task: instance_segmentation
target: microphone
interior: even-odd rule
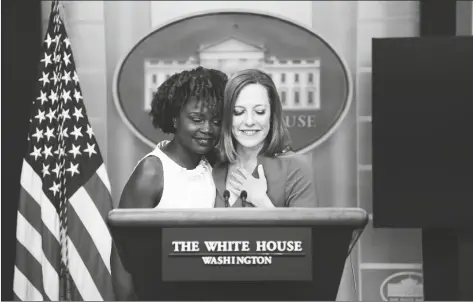
[[[225,207],[229,207],[229,202],[230,192],[227,190],[225,190],[223,194],[224,199],[225,203]]]
[[[240,197],[242,201],[242,207],[246,207],[246,203],[247,193],[245,190],[241,191],[240,196]]]

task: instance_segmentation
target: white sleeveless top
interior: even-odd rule
[[[160,149],[170,141],[162,141],[156,146],[154,150],[146,155],[143,159],[149,156],[156,156],[161,160],[163,168],[163,190],[161,199],[156,208],[214,208],[216,193],[216,189],[212,175],[212,167],[204,157],[200,162],[195,169],[189,170],[179,165],[175,162],[162,151]]]

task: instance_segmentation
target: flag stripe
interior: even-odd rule
[[[43,282],[44,290],[48,296],[53,302],[59,300],[59,276],[58,269],[60,265],[60,253],[61,255],[59,244],[54,239],[50,237],[46,237],[43,231],[43,250],[44,256],[42,264],[43,268]],[[50,242],[51,238],[54,241]]]
[[[21,301],[19,297],[17,296],[15,292],[13,294],[13,301]]]
[[[73,278],[71,276],[70,280],[70,284],[71,294],[72,301],[84,301],[84,300],[80,294],[80,293],[75,283]]]
[[[41,208],[41,215],[43,223],[49,230],[54,237],[60,242],[59,235],[59,217],[54,206],[42,190],[42,183],[41,178],[37,175],[33,169],[25,159],[23,162],[21,177],[20,181],[22,186],[28,193],[32,198]]]
[[[36,250],[38,247],[37,254],[42,253],[41,258],[44,257],[43,261],[34,256],[43,266],[43,275],[48,281],[45,285],[45,291],[52,300],[58,300],[60,264],[60,254],[59,231],[58,226],[59,222],[57,212],[42,190],[42,184],[41,180],[28,163],[24,160],[22,169],[20,195],[19,211],[32,228],[37,232],[36,239],[41,241],[42,245],[37,245],[37,241],[26,243],[22,242],[28,250]],[[21,240],[17,234],[17,239]],[[36,194],[35,198],[32,194]],[[20,231],[25,235],[24,231]],[[38,250],[42,247],[42,251]]]
[[[44,292],[42,271],[41,263],[36,260],[22,244],[17,241],[16,244],[16,253],[18,260],[15,264],[15,268],[19,270],[31,284],[33,286],[40,292],[44,300],[51,301],[47,294]]]
[[[108,214],[112,207],[110,192],[98,174],[97,172],[95,175],[94,173],[85,185],[84,183],[84,187],[91,200],[95,205],[99,212],[101,216],[103,221],[106,221]],[[103,202],[109,200],[111,201],[109,203]]]
[[[15,267],[14,270],[14,292],[18,299],[22,301],[39,301],[43,300],[43,296],[41,294],[29,281],[23,274],[23,273]]]
[[[74,226],[69,233],[70,239],[74,242],[79,242],[81,243],[76,245],[77,251],[85,265],[100,293],[102,297],[106,300],[114,299],[106,289],[111,289],[111,278],[104,278],[110,274],[109,270],[95,246],[89,233],[83,226],[74,208],[70,207],[68,213],[70,222],[74,221]]]
[[[38,205],[29,194],[25,191],[23,187],[20,187],[20,197],[19,208],[18,210],[37,232],[42,234],[43,250],[45,256],[49,261],[53,268],[58,275],[60,272],[60,244],[57,240],[51,233],[48,228],[44,227],[39,215],[37,214],[41,212],[41,209]],[[50,298],[54,300],[54,298],[50,296]]]
[[[108,174],[106,170],[105,166],[102,162],[102,164],[98,169],[96,173],[97,173],[105,186],[108,190],[109,194],[111,191],[111,186],[109,180]]]
[[[18,212],[17,225],[17,240],[34,258],[36,262],[42,265],[42,278],[48,280],[45,287],[45,291],[51,299],[55,300],[59,289],[59,277],[56,269],[58,264],[57,259],[58,249],[56,247],[56,253],[54,254],[52,250],[52,246],[47,245],[47,254],[44,253],[42,249],[42,237],[38,231],[30,224],[20,212]],[[17,257],[16,261],[17,263],[22,261],[22,255],[17,253]],[[57,264],[55,265],[57,266],[51,265],[50,261]],[[35,280],[30,282],[37,284]]]
[[[46,229],[48,228],[43,228],[42,236],[43,246],[43,251],[46,258],[49,262],[51,264],[52,268],[59,276],[60,272],[61,247],[60,244],[52,234]],[[55,299],[51,297],[51,299]]]
[[[39,263],[41,263],[43,254],[41,247],[42,245],[41,239],[41,235],[36,231],[22,215],[18,211],[17,220],[17,239],[31,254]]]
[[[41,207],[35,202],[24,188],[20,186],[20,199],[19,203],[18,210],[22,215],[31,225],[38,233],[41,233],[42,225],[41,216],[39,215],[41,212]]]
[[[72,264],[69,268],[70,274],[74,281],[77,289],[84,301],[98,301],[103,299],[92,278],[88,270],[78,252],[74,244],[68,236],[69,263]],[[76,300],[74,296],[72,300]]]
[[[112,241],[109,230],[104,220],[100,214],[94,202],[84,188],[79,188],[76,192],[70,199],[70,204],[80,218],[80,220],[92,239],[104,263],[106,263],[106,267],[110,274],[110,258]],[[71,221],[75,221],[72,218]]]

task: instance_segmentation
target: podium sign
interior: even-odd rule
[[[271,228],[259,227],[240,227],[210,228],[201,227],[197,228],[163,228],[162,233],[162,281],[273,281],[277,280],[292,281],[312,281],[312,253],[311,232],[310,228],[298,227],[275,227]]]

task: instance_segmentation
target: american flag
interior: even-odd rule
[[[74,301],[83,300],[114,300],[111,277],[110,262],[112,239],[106,224],[106,218],[112,207],[109,179],[94,133],[88,120],[69,39],[61,15],[58,1],[53,1],[47,32],[44,39],[42,56],[39,67],[39,77],[37,83],[37,98],[33,100],[28,137],[28,148],[23,161],[21,175],[21,188],[18,212],[16,254],[14,273],[14,300],[58,300],[64,298],[62,280],[70,280],[66,297]]]

